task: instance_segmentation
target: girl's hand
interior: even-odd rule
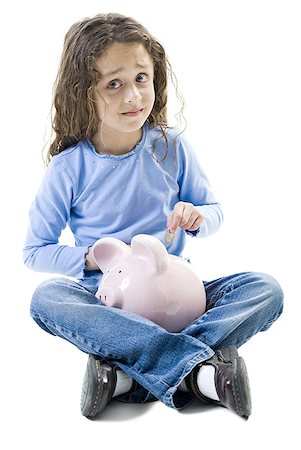
[[[90,247],[88,252],[86,255],[85,269],[88,271],[93,270],[100,270],[98,265],[96,262],[92,252],[92,247]],[[131,247],[128,243],[128,247],[131,248]]]
[[[90,247],[89,251],[86,256],[86,270],[99,270],[99,267],[96,262],[93,255],[92,251],[92,247]]]
[[[177,227],[190,231],[194,231],[198,229],[203,221],[204,217],[199,211],[192,203],[185,202],[179,201],[181,202],[176,203],[173,210],[169,215],[167,219],[167,226],[168,230],[172,233],[176,232]]]

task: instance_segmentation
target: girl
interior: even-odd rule
[[[100,414],[113,396],[128,402],[142,402],[159,399],[168,406],[178,409],[184,408],[196,399],[224,406],[246,418],[251,414],[251,400],[246,366],[236,349],[257,332],[266,330],[281,315],[283,295],[279,284],[270,276],[260,273],[241,273],[205,283],[207,302],[206,313],[179,333],[170,333],[150,321],[131,313],[102,305],[94,296],[102,276],[89,249],[98,238],[111,235],[129,244],[133,236],[140,233],[153,235],[162,240],[170,253],[180,256],[184,247],[186,235],[205,237],[217,231],[222,221],[221,209],[191,147],[182,133],[168,127],[166,118],[168,61],[162,46],[145,28],[133,19],[116,14],[108,14],[86,19],[73,25],[67,34],[55,87],[54,103],[55,113],[53,122],[54,138],[48,153],[48,168],[30,211],[29,226],[24,249],[24,263],[31,269],[62,274],[75,279],[65,278],[50,279],[40,285],[33,294],[31,312],[33,319],[46,331],[67,340],[89,355],[82,391],[81,410],[83,415],[90,418]],[[58,240],[67,223],[74,235],[75,246],[62,245]],[[167,228],[169,240],[164,238]]]

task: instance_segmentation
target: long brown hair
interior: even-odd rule
[[[154,67],[154,78],[155,100],[153,108],[147,120],[152,127],[159,126],[168,146],[165,130],[167,126],[167,82],[168,72],[172,74],[172,82],[174,77],[163,46],[139,23],[132,18],[114,13],[97,15],[91,18],[87,18],[72,25],[65,37],[64,45],[57,77],[54,86],[53,113],[52,127],[54,135],[46,156],[48,163],[53,156],[82,140],[91,139],[95,135],[99,127],[100,120],[96,112],[93,96],[93,90],[100,78],[100,74],[95,68],[95,59],[102,55],[113,42],[125,42],[142,43],[153,59]],[[184,104],[176,86],[177,95],[182,104],[181,112]]]

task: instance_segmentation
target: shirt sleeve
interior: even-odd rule
[[[74,192],[73,183],[71,177],[59,161],[54,161],[55,157],[51,162],[46,172],[29,213],[29,224],[23,250],[23,257],[25,265],[31,269],[42,272],[56,273],[80,279],[84,278],[85,262],[85,256],[90,248],[87,247],[80,247],[63,245],[59,244],[59,239],[62,231],[66,226],[70,217],[70,211]]]
[[[188,235],[202,237],[206,237],[216,232],[223,222],[223,215],[220,205],[214,196],[208,179],[192,147],[185,136],[181,135],[180,142],[180,151],[181,159],[179,179],[178,181],[180,188],[180,200],[186,202],[192,203],[200,211],[204,217],[204,220],[199,229],[193,232],[187,231]]]

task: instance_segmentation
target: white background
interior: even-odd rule
[[[105,448],[110,445],[125,448],[204,448],[245,449],[283,447],[297,449],[297,415],[292,408],[300,403],[299,338],[300,294],[300,171],[296,153],[300,151],[301,94],[300,89],[301,5],[299,1],[256,0],[248,1],[102,1],[54,0],[46,1],[11,1],[1,8],[1,207],[2,273],[1,318],[1,440],[8,439],[2,448],[63,449]],[[285,312],[269,331],[256,336],[239,350],[248,366],[253,398],[253,413],[247,423],[225,409],[192,407],[179,414],[158,402],[147,405],[125,405],[113,402],[97,421],[89,421],[80,415],[79,403],[81,384],[87,357],[68,343],[42,332],[28,315],[31,294],[36,285],[48,275],[31,272],[23,266],[21,252],[26,230],[28,210],[44,172],[41,154],[48,133],[51,92],[65,33],[75,21],[100,12],[118,12],[132,16],[145,25],[165,46],[186,102],[187,136],[193,144],[210,179],[216,196],[223,206],[225,222],[218,234],[204,240],[189,240],[186,251],[202,278],[207,279],[247,270],[268,272],[279,280],[285,292]]]

